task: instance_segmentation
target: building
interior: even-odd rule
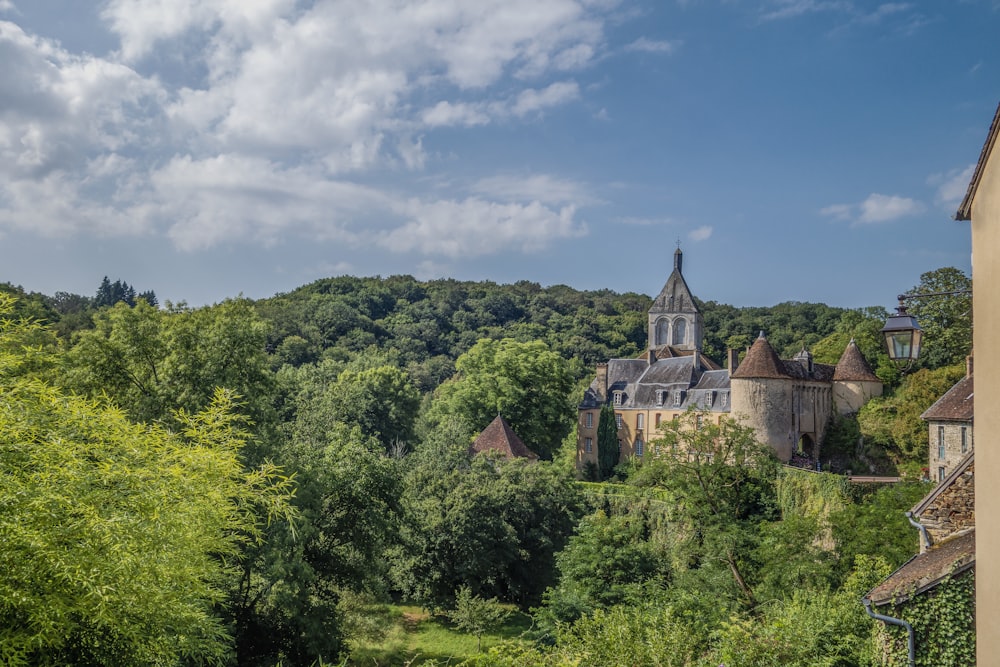
[[[480,453],[496,452],[506,459],[521,458],[532,460],[537,460],[538,456],[526,446],[519,436],[514,432],[506,421],[499,415],[480,433],[470,446],[469,454],[473,456]]]
[[[928,469],[930,477],[939,483],[943,482],[955,467],[973,448],[974,387],[970,358],[966,376],[956,384],[920,416],[928,423],[929,448],[928,453]]]
[[[671,420],[691,408],[700,411],[700,417],[717,423],[730,415],[755,430],[760,440],[772,446],[780,459],[787,462],[798,452],[817,463],[826,427],[833,413],[854,413],[871,397],[881,395],[882,386],[852,340],[836,366],[816,363],[805,348],[790,360],[781,360],[761,332],[741,363],[735,350],[728,351],[726,370],[700,352],[704,335],[703,318],[682,273],[683,255],[679,247],[674,254],[673,270],[648,312],[648,351],[638,359],[613,359],[597,366],[596,374],[579,407],[577,466],[581,471],[590,463],[597,465],[597,427],[602,405],[610,404],[614,409],[622,458],[647,455],[648,444],[663,420]]]
[[[992,480],[1000,477],[1000,451],[990,442],[1000,430],[1000,411],[995,409],[1000,399],[1000,349],[996,344],[995,333],[1000,325],[1000,151],[995,150],[1000,129],[1000,106],[998,106],[966,194],[955,218],[972,222],[973,308],[974,314],[973,343],[979,380],[973,400],[978,416],[974,425],[974,437],[978,442],[978,466],[984,480]],[[995,665],[1000,652],[1000,490],[990,484],[979,484],[974,492],[977,520],[976,624],[978,665]]]
[[[892,631],[883,627],[878,636],[882,664],[903,664],[903,657],[907,655],[906,634],[913,632],[913,651],[922,664],[934,664],[943,667],[964,667],[971,664],[972,645],[975,641],[975,597],[972,592],[976,563],[976,552],[974,452],[970,451],[954,467],[945,479],[907,514],[920,528],[920,552],[865,595],[864,605],[880,616],[879,620],[898,627],[909,623],[909,629]],[[928,599],[948,593],[939,599],[933,614],[913,609],[919,601],[934,603]]]

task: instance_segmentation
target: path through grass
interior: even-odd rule
[[[444,664],[456,665],[477,653],[477,637],[460,631],[444,617],[430,615],[426,610],[413,606],[390,605],[385,607],[385,621],[387,629],[384,637],[377,641],[360,641],[355,643],[350,659],[345,663],[350,667],[400,667],[406,665],[419,665],[432,660]],[[482,641],[483,651],[504,640],[516,640],[531,627],[531,618],[515,610],[499,632],[484,634]]]

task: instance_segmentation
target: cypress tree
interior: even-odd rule
[[[620,454],[615,413],[610,405],[606,404],[602,407],[599,417],[597,436],[599,479],[603,481],[611,476],[615,467],[618,463]]]

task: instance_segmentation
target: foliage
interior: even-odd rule
[[[129,284],[119,279],[112,283],[106,275],[102,280],[94,299],[94,306],[98,308],[109,307],[121,302],[134,307],[139,299],[143,300],[149,305],[155,307],[158,303],[154,291],[148,291],[139,293]]]
[[[959,269],[952,267],[946,267],[921,274],[919,284],[906,292],[906,294],[929,294],[967,290],[964,294],[909,298],[905,302],[909,313],[917,318],[924,332],[921,355],[919,362],[922,367],[931,369],[963,363],[972,346],[972,280]]]
[[[636,484],[652,484],[668,489],[677,504],[677,520],[680,525],[680,543],[686,559],[696,569],[722,563],[729,571],[743,604],[752,607],[757,603],[748,574],[753,569],[752,556],[755,545],[757,524],[777,518],[775,486],[779,465],[770,447],[758,443],[752,430],[726,417],[716,425],[698,411],[689,411],[677,420],[661,425],[662,438],[650,443],[656,454],[638,470]]]
[[[569,397],[573,382],[567,362],[540,341],[523,343],[511,339],[497,340],[482,339],[456,361],[457,375],[437,389],[428,417],[431,424],[437,424],[450,416],[461,415],[477,433],[486,427],[498,414],[502,415],[527,446],[545,460],[550,460],[571,428],[573,417],[573,407]]]
[[[515,459],[509,461],[481,454],[469,461],[463,450],[449,456],[436,452],[418,452],[404,459],[410,466],[404,480],[405,519],[401,530],[402,548],[393,557],[393,576],[397,586],[412,599],[435,606],[450,606],[456,590],[466,585],[475,596],[495,597],[524,606],[536,604],[555,576],[555,553],[562,548],[581,514],[581,500],[570,475],[549,463]]]
[[[858,413],[858,422],[861,433],[867,442],[875,444],[894,454],[898,460],[926,461],[928,454],[928,424],[919,416],[965,375],[965,365],[955,365],[932,370],[922,369],[906,376],[901,385],[893,394],[870,400]]]
[[[477,636],[477,651],[482,651],[482,637],[485,633],[496,629],[510,616],[511,610],[501,604],[494,598],[486,599],[473,595],[467,586],[463,586],[456,592],[454,609],[450,610],[447,615],[455,624],[458,628]]]
[[[892,615],[910,622],[915,632],[916,667],[960,667],[976,664],[975,599],[975,572],[968,571],[949,577],[928,592],[912,598],[894,608]],[[881,641],[889,646],[889,654],[885,664],[889,667],[906,664],[907,656],[906,630],[878,623],[878,631]]]
[[[613,473],[615,468],[618,464],[620,455],[620,447],[614,409],[610,405],[604,404],[601,409],[598,422],[597,435],[598,470],[599,480],[607,480]]]
[[[740,349],[749,345],[757,336],[760,331],[764,331],[770,343],[782,358],[790,358],[803,347],[811,348],[823,338],[833,332],[844,310],[821,304],[797,302],[784,302],[771,307],[736,307],[711,301],[704,302],[698,301],[703,314],[705,336],[703,352],[711,358],[718,360],[724,359],[727,348]]]
[[[876,488],[863,491],[865,496],[829,516],[833,537],[841,554],[841,571],[852,567],[852,557],[856,560],[859,554],[884,558],[893,567],[899,567],[918,550],[919,542],[917,530],[909,524],[904,513],[915,505],[929,490],[929,485],[919,482],[902,482],[891,485],[880,485]]]
[[[5,483],[0,487],[0,569],[0,656],[5,664],[100,664],[104,665],[173,664],[181,659],[218,665],[229,659],[229,635],[212,607],[221,602],[241,545],[257,541],[264,519],[293,516],[287,504],[291,484],[270,465],[245,473],[238,456],[244,440],[228,394],[220,392],[204,412],[178,415],[179,433],[129,423],[120,411],[60,393],[38,381],[13,378],[0,375],[0,466]]]

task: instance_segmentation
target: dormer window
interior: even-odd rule
[[[728,405],[729,396],[728,392],[722,392],[720,398],[721,407],[725,409]]]
[[[662,406],[665,401],[665,395],[667,392],[661,390],[657,390],[656,395],[657,403],[656,401],[657,406]]]
[[[678,407],[682,404],[683,392],[680,390],[675,390],[673,396],[673,406]]]
[[[613,394],[613,403],[616,407],[622,405],[623,401],[623,392],[619,391],[615,391]]]
[[[711,408],[712,404],[713,404],[715,392],[713,391],[706,391],[704,397],[704,408]]]

